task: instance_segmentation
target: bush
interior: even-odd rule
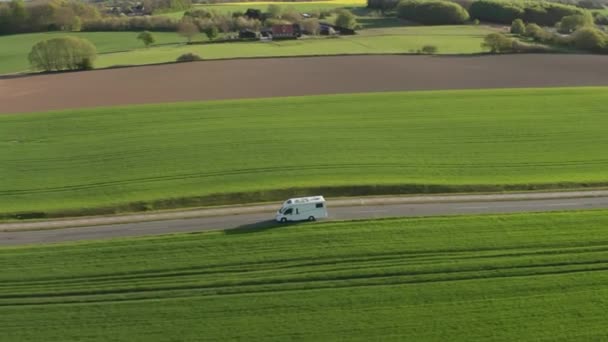
[[[350,29],[356,29],[358,25],[356,19],[356,17],[350,11],[346,10],[340,10],[337,17],[335,22],[336,26],[342,27]]]
[[[137,37],[137,39],[142,41],[146,47],[148,47],[155,42],[155,39],[153,35],[148,31],[142,31]]]
[[[214,40],[219,35],[219,31],[217,27],[213,26],[211,26],[204,31],[205,34],[209,40]]]
[[[571,33],[581,28],[586,27],[592,27],[594,24],[594,19],[592,15],[588,14],[582,15],[573,15],[564,17],[558,24],[558,32],[565,34]]]
[[[482,45],[483,48],[489,49],[491,53],[499,53],[513,51],[513,43],[514,41],[503,34],[499,33],[491,33],[486,36]]]
[[[420,52],[426,54],[435,54],[438,52],[438,48],[436,46],[432,45],[424,45],[420,51]]]
[[[186,62],[201,61],[202,59],[199,55],[192,53],[187,53],[179,56],[176,61],[179,62]]]
[[[525,1],[518,2],[502,0],[478,0],[473,3],[469,11],[472,18],[478,19],[484,21],[506,24],[510,24],[516,19],[521,19],[527,22],[533,22],[542,25],[552,26],[559,22],[563,17],[571,15],[584,14],[585,10],[570,5],[566,5],[544,1]]]
[[[55,38],[39,42],[33,46],[28,56],[29,62],[34,70],[52,71],[67,70],[84,70],[93,68],[93,62],[96,57],[96,48],[92,43],[85,39],[74,37],[63,37],[61,38]]]
[[[550,26],[554,26],[566,16],[575,15],[581,15],[587,12],[574,6],[548,2],[530,2],[525,9],[523,20],[527,22],[533,22],[541,25]]]
[[[469,19],[469,15],[467,11],[459,5],[455,3],[441,0],[405,0],[400,2],[397,8],[397,14],[399,18],[409,20],[428,25],[439,25],[462,24]]]
[[[304,32],[304,33],[312,35],[317,35],[319,34],[320,26],[319,20],[315,18],[310,18],[302,21],[301,25]]]
[[[280,19],[281,17],[282,11],[283,11],[281,6],[274,4],[269,4],[267,10],[268,16],[269,18]]]
[[[519,19],[523,18],[524,10],[520,4],[512,2],[489,0],[478,0],[473,3],[470,8],[469,11],[471,17],[478,20],[498,23],[507,24],[512,23],[515,19]]]
[[[533,23],[526,25],[525,34],[525,36],[531,38],[535,41],[540,42],[546,42],[550,40],[552,35],[548,32],[546,31],[538,25]]]
[[[596,13],[594,15],[594,20],[595,24],[600,25],[608,25],[608,14],[604,14]]]
[[[595,28],[586,27],[578,30],[573,34],[573,42],[574,46],[580,49],[596,52],[600,52],[606,47],[607,39],[606,34],[599,30]]]
[[[524,35],[526,31],[525,25],[522,19],[516,19],[512,22],[510,32],[513,34]]]

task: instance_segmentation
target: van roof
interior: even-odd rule
[[[292,198],[285,201],[285,204],[297,204],[312,203],[316,203],[325,202],[325,200],[323,196],[312,196],[308,197]]]

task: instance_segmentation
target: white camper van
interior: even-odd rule
[[[313,221],[319,218],[325,218],[328,216],[325,199],[321,196],[315,196],[311,197],[295,198],[286,200],[276,215],[276,222],[298,221],[305,220]]]

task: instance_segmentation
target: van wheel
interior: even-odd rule
[[[314,216],[310,216],[308,219],[308,221],[315,221],[315,217]]]
[[[287,219],[285,218],[281,218],[280,222],[282,223],[286,223],[287,221]]]

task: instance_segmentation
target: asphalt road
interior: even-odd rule
[[[259,213],[237,214],[220,216],[118,224],[73,228],[31,231],[0,232],[0,246],[64,242],[68,241],[95,240],[122,237],[176,233],[195,232],[224,229],[249,229],[271,227],[277,224],[272,221],[274,211],[267,211]],[[331,207],[331,201],[328,202],[329,220],[371,219],[393,217],[435,216],[444,215],[506,213],[608,208],[608,196],[591,197],[521,200],[497,201],[478,201],[427,203],[409,203],[376,205]]]

